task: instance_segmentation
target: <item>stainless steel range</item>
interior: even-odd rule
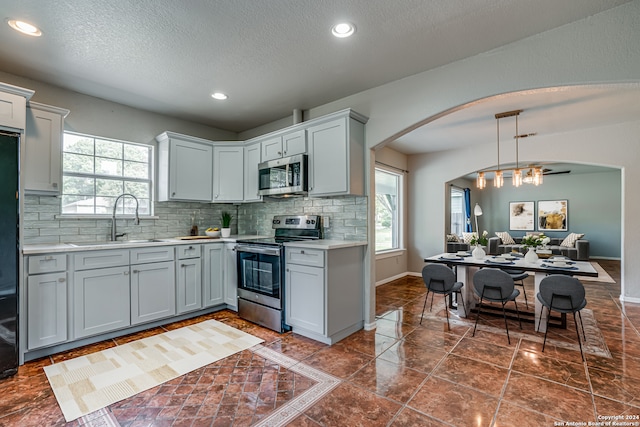
[[[292,241],[313,240],[322,238],[321,217],[316,215],[304,215],[300,216],[274,216],[271,224],[276,234],[271,238],[238,240],[236,248],[237,253],[238,285],[238,314],[242,318],[279,332],[290,330],[284,319],[285,304],[284,297],[285,282],[284,277],[284,243]]]

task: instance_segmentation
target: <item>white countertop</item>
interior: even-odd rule
[[[126,249],[142,247],[215,243],[235,242],[240,239],[251,239],[268,237],[263,235],[232,235],[227,238],[198,239],[192,240],[182,240],[174,238],[159,239],[153,242],[119,241],[118,243],[104,242],[84,242],[77,245],[70,243],[34,244],[24,245],[22,252],[25,255],[49,253],[72,252],[112,249]],[[342,240],[320,239],[322,240],[295,242],[289,242],[284,245],[288,247],[299,247],[303,248],[327,250],[367,245],[367,241],[346,241]]]
[[[65,252],[72,252],[111,249],[127,249],[141,247],[151,247],[156,246],[179,245],[234,242],[239,239],[261,238],[266,236],[260,235],[232,235],[227,238],[213,238],[205,239],[183,240],[175,238],[160,238],[153,242],[136,242],[135,240],[131,242],[124,240],[117,243],[105,242],[83,242],[76,245],[72,243],[32,244],[23,246],[22,253],[26,255],[32,254]]]

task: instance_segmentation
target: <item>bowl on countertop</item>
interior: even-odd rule
[[[219,237],[221,236],[221,232],[220,230],[216,231],[207,231],[209,230],[205,231],[205,234],[210,237]]]

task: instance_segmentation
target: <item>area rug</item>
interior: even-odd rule
[[[44,369],[65,419],[71,421],[112,404],[233,354],[250,348],[264,341],[263,340],[214,320],[208,320],[203,322],[153,336],[112,348],[45,367]]]

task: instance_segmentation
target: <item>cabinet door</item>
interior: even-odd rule
[[[347,194],[349,188],[349,153],[347,145],[347,129],[346,118],[342,118],[307,128],[309,143],[309,195]]]
[[[283,156],[292,156],[298,154],[302,154],[306,153],[307,149],[306,138],[306,131],[304,129],[285,134],[282,138]]]
[[[218,146],[214,147],[214,163],[213,167],[214,179],[214,189],[213,202],[234,202],[243,201],[243,197],[244,187],[243,183],[244,179],[243,173],[244,164],[243,160],[244,154],[244,147],[241,145],[237,146]]]
[[[224,259],[225,266],[224,267],[224,301],[230,309],[237,311],[237,254],[235,249],[236,243],[231,243],[229,244],[225,244]]]
[[[28,276],[27,291],[27,330],[28,348],[33,349],[57,343],[67,341],[67,289],[66,272],[32,276]]]
[[[210,201],[212,197],[212,159],[213,147],[210,145],[175,139],[171,139],[170,144],[169,179],[169,200],[187,200]]]
[[[74,297],[74,338],[80,338],[123,328],[130,325],[130,283],[129,266],[124,267],[116,267],[92,270],[78,271],[74,273],[73,293]]]
[[[286,298],[286,308],[285,312],[286,318],[286,323],[293,327],[295,333],[295,326],[320,334],[324,334],[325,307],[324,302],[324,269],[320,268],[297,265],[287,265],[286,270],[286,286],[285,290]]]
[[[63,122],[63,117],[67,115],[69,110],[61,110],[57,113],[54,108],[48,109],[42,109],[31,103],[27,111],[25,138],[25,153],[23,173],[25,185],[25,192],[33,194],[49,194],[54,195],[59,194],[61,186],[61,161]]]
[[[257,143],[249,146],[244,147],[244,202],[253,201],[259,201],[263,199],[259,194],[259,179],[258,166],[261,161],[261,144]]]
[[[262,140],[261,144],[262,148],[262,162],[267,161],[283,157],[283,152],[282,139],[281,135],[276,137],[273,137]]]
[[[195,258],[193,259],[185,259],[177,261],[178,266],[177,269],[177,313],[179,314],[199,309],[202,307],[202,283],[201,258]]]
[[[144,264],[132,266],[131,277],[131,324],[133,325],[167,317],[174,315],[176,312],[175,293],[176,295],[175,276],[175,262],[170,261],[156,263]]]
[[[25,122],[26,100],[25,96],[21,96],[16,94],[4,92],[0,91],[0,125],[17,129],[25,129]]]
[[[224,244],[212,244],[204,246],[204,266],[203,289],[203,306],[208,307],[218,305],[224,303],[223,283],[223,256]]]

